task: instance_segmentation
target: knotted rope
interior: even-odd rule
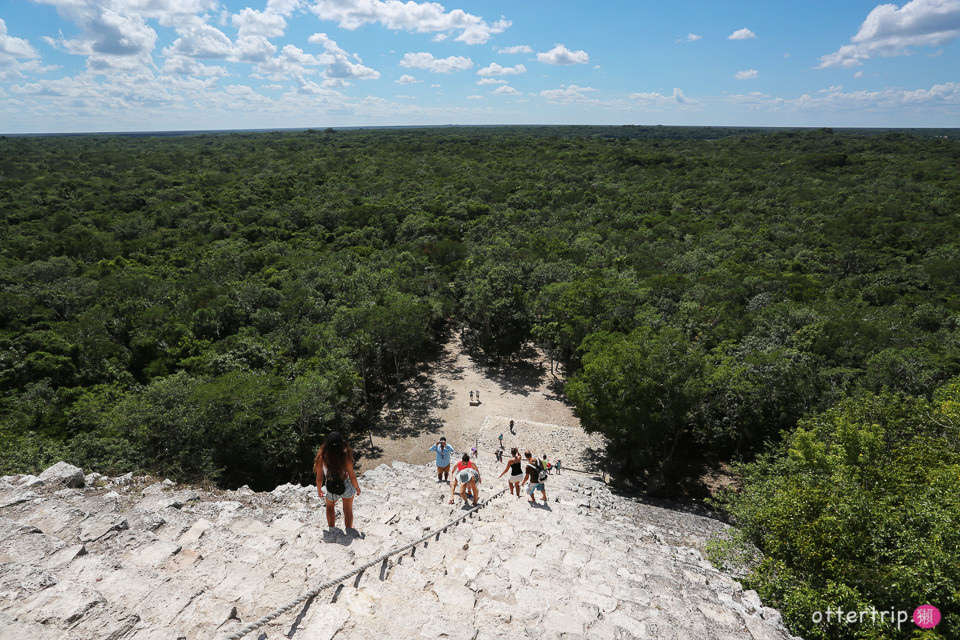
[[[394,555],[399,554],[416,546],[433,536],[438,536],[450,527],[458,524],[506,492],[505,488],[483,501],[460,516],[431,531],[414,541],[385,553],[341,576],[326,582],[319,586],[303,594],[295,600],[263,617],[229,636],[224,640],[236,640],[263,626],[328,588],[337,585]]]

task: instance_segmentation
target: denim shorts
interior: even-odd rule
[[[352,498],[356,495],[356,491],[353,485],[349,481],[345,481],[345,489],[343,494],[336,494],[325,490],[325,494],[326,500],[335,502],[341,499],[348,499]]]
[[[537,490],[541,491],[545,491],[544,483],[530,483],[526,491],[530,496]]]

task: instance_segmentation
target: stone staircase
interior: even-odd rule
[[[437,482],[432,467],[396,463],[369,471],[360,478],[362,493],[355,501],[355,530],[327,529],[316,487],[282,486],[267,494],[241,490],[206,492],[131,476],[105,478],[60,463],[40,476],[0,477],[0,640],[225,638],[324,582],[345,574],[381,554],[420,537],[466,512],[462,505],[448,505],[449,487]],[[703,559],[697,548],[726,526],[709,518],[647,505],[614,494],[600,481],[584,474],[565,473],[547,481],[548,506],[531,507],[524,498],[503,494],[455,527],[328,590],[244,637],[258,639],[288,637],[304,640],[339,638],[525,638],[790,639],[777,613]],[[505,486],[487,469],[480,499],[490,497]]]

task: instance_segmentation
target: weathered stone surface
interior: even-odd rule
[[[84,616],[92,613],[92,610],[105,604],[103,596],[95,590],[89,587],[68,582],[61,582],[51,588],[47,589],[28,599],[18,608],[18,615],[23,616],[28,620],[51,626],[68,626],[78,621]]]
[[[16,505],[24,502],[28,502],[37,499],[38,495],[32,491],[22,490],[17,490],[3,497],[0,501],[0,509]]]
[[[310,589],[465,513],[459,504],[447,505],[449,487],[437,483],[430,465],[379,466],[360,478],[364,492],[355,502],[356,531],[344,531],[339,507],[337,529],[329,533],[315,488],[287,485],[267,494],[244,489],[211,495],[165,482],[88,476],[90,488],[64,490],[63,485],[36,484],[24,500],[23,475],[0,481],[0,505],[18,496],[0,515],[0,638],[100,637],[127,640],[222,637],[288,603]],[[503,496],[459,525],[324,592],[309,605],[302,605],[265,626],[267,637],[286,636],[299,613],[304,614],[293,637],[303,639],[390,637],[447,638],[686,638],[789,640],[778,613],[763,607],[758,597],[709,565],[698,551],[704,540],[727,525],[701,516],[616,495],[602,481],[572,473],[548,479],[549,506],[531,507],[523,497]],[[480,488],[483,499],[506,484],[490,481]]]
[[[95,514],[82,522],[80,525],[79,536],[79,540],[85,543],[97,540],[112,532],[124,530],[128,528],[128,524],[125,518],[119,516]]]
[[[85,477],[82,469],[61,461],[50,467],[40,474],[39,479],[49,485],[60,485],[70,487],[83,487],[85,482]]]

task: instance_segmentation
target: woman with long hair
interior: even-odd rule
[[[339,432],[334,431],[329,434],[315,457],[314,468],[319,498],[326,498],[326,518],[329,527],[334,528],[336,520],[335,504],[337,500],[343,500],[344,523],[346,529],[353,529],[353,512],[352,505],[354,497],[360,495],[361,491],[353,468],[353,451]]]

